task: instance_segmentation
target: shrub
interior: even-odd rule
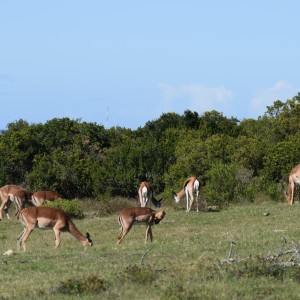
[[[122,280],[136,284],[143,285],[141,286],[150,285],[154,283],[154,282],[158,281],[158,273],[151,265],[147,265],[139,266],[135,264],[136,265],[131,265],[127,266],[119,280]]]
[[[207,172],[206,177],[207,184],[204,188],[204,193],[207,198],[207,202],[211,205],[223,206],[229,203],[234,203],[248,201],[254,201],[255,193],[258,192],[258,184],[253,177],[253,171],[244,168],[244,167],[233,164],[228,164],[218,163],[213,165],[212,165],[211,169]]]
[[[96,294],[107,289],[108,284],[102,279],[94,275],[90,275],[90,276],[85,277],[77,279],[78,278],[72,278],[60,283],[61,284],[57,287],[51,289],[52,293],[57,293],[74,295],[87,294]]]
[[[56,201],[50,202],[48,202],[44,205],[46,206],[54,208],[58,208],[61,209],[66,212],[69,216],[74,218],[81,219],[84,217],[83,212],[82,206],[80,204],[78,200],[74,199],[75,200],[69,200],[61,199]]]
[[[274,278],[282,281],[286,279],[294,281],[299,283],[300,277],[300,270],[299,266],[286,266],[266,261],[265,262],[263,258],[257,257],[254,259],[249,261],[241,262],[237,264],[226,265],[218,271],[225,276],[229,276],[229,278],[236,278],[234,279],[242,278],[261,277]]]
[[[272,200],[278,202],[283,199],[283,193],[282,184],[280,183],[272,182],[268,182],[270,183],[266,183],[266,193],[270,198]]]
[[[105,217],[111,215],[116,215],[122,210],[129,207],[138,206],[138,203],[136,199],[130,199],[119,197],[115,197],[107,201],[102,200],[104,199],[94,199],[92,198],[88,199],[84,199],[81,203],[81,205],[86,214],[90,214],[93,217]]]

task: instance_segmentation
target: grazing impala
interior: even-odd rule
[[[45,202],[54,201],[58,199],[62,199],[65,198],[61,195],[55,192],[49,191],[37,191],[39,192],[35,192],[32,196],[32,201],[35,206],[42,206]]]
[[[157,200],[154,196],[153,190],[151,185],[147,182],[145,181],[141,183],[141,184],[138,191],[140,203],[141,207],[151,207],[151,205],[152,203],[155,208],[160,208],[161,204],[162,200],[163,201],[162,197],[160,200]]]
[[[287,198],[289,206],[290,204],[291,206],[294,202],[294,195],[295,187],[296,183],[299,187],[300,183],[300,164],[293,168],[289,176],[288,194],[288,198]],[[300,203],[300,189],[298,192],[299,200]]]
[[[151,243],[153,239],[152,230],[151,226],[160,222],[165,216],[165,211],[155,211],[150,208],[142,207],[134,207],[125,209],[119,214],[118,219],[119,224],[121,228],[121,232],[116,243],[120,244],[125,236],[129,232],[133,225],[146,225],[147,227],[146,231],[145,244],[150,236]]]
[[[24,229],[18,239],[18,247],[20,248],[22,244],[23,251],[26,251],[26,247],[25,243],[31,233],[35,227],[42,229],[53,229],[55,236],[55,248],[59,247],[60,243],[60,232],[68,232],[72,235],[82,243],[84,247],[88,247],[93,245],[88,232],[85,237],[77,228],[70,218],[65,212],[60,209],[47,207],[31,207],[23,210],[19,209],[17,217],[21,222],[24,227]]]
[[[196,200],[197,208],[197,212],[199,212],[198,202],[199,192],[199,180],[198,180],[194,177],[189,177],[185,182],[181,191],[177,193],[173,191],[172,192],[174,196],[175,202],[178,203],[183,195],[186,194],[187,209],[185,210],[188,212],[190,211],[194,200],[194,192],[196,195]]]
[[[5,212],[8,220],[9,219],[10,219],[8,212],[8,211],[11,201],[14,201],[13,197],[17,192],[22,191],[26,192],[26,190],[16,185],[6,185],[0,188],[0,196],[2,200],[2,202],[0,208],[0,220],[2,220],[2,215],[3,209]],[[15,208],[18,209],[18,207]]]

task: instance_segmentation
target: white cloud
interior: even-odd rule
[[[200,84],[190,84],[177,86],[173,86],[166,84],[160,84],[159,86],[162,91],[163,95],[163,100],[159,107],[161,111],[173,111],[175,106],[178,107],[179,101],[184,109],[188,109],[202,113],[206,111],[209,111],[214,109],[218,111],[224,111],[225,109],[230,103],[233,97],[233,93],[223,87],[208,87],[204,85]]]
[[[256,91],[254,97],[251,99],[250,104],[250,108],[251,112],[255,112],[255,115],[261,115],[266,111],[266,107],[271,105],[277,100],[286,101],[286,100],[291,98],[297,94],[298,90],[290,85],[289,83],[283,80],[276,82],[272,87],[266,88],[262,88]]]

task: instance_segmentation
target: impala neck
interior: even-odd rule
[[[70,220],[68,220],[68,227],[70,234],[74,236],[77,239],[85,246],[86,245],[87,241],[86,237],[78,230],[74,223]]]
[[[181,197],[185,195],[185,189],[182,189],[181,191],[177,193],[177,196],[180,200]]]

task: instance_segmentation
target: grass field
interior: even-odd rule
[[[297,203],[291,207],[284,203],[264,203],[241,206],[233,206],[219,212],[194,212],[187,213],[182,209],[177,209],[171,206],[164,207],[167,216],[161,223],[153,228],[154,239],[153,243],[144,244],[145,227],[136,225],[118,247],[115,243],[119,232],[115,214],[104,217],[97,217],[89,212],[84,220],[73,220],[81,232],[90,231],[94,246],[85,250],[79,241],[67,233],[62,233],[62,242],[60,248],[54,250],[54,236],[53,231],[34,230],[27,242],[27,253],[17,252],[17,238],[22,230],[21,224],[15,219],[9,221],[5,219],[0,222],[0,273],[0,299],[77,299],[157,299],[300,299],[300,267],[281,267],[263,262],[261,259],[280,250],[283,237],[287,240],[286,249],[293,249],[300,241],[299,221],[300,217],[300,205]],[[252,259],[245,259],[238,263],[218,263],[227,259],[230,244],[229,238],[233,239],[236,244],[233,249],[234,256],[241,260],[251,255]],[[1,254],[12,248],[14,255],[8,256]],[[290,255],[282,258],[288,260]]]

